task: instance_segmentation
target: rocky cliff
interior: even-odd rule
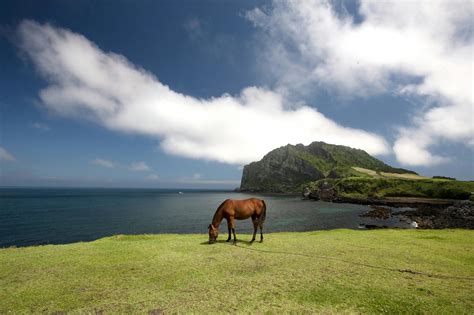
[[[376,171],[396,173],[415,173],[407,170],[394,168],[371,156],[365,151],[344,146],[327,144],[323,142],[314,142],[307,146],[301,144],[295,145],[288,145],[276,149],[270,152],[259,161],[244,166],[240,189],[242,191],[284,193],[292,192],[301,193],[301,185],[325,178],[340,178],[349,176],[355,172],[353,167],[358,167],[365,168]]]

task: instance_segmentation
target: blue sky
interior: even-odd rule
[[[258,159],[271,149],[287,143],[307,143],[317,140],[360,147],[391,165],[412,169],[424,175],[444,175],[464,179],[474,179],[473,150],[472,51],[472,5],[460,2],[454,9],[447,1],[428,7],[421,2],[407,5],[366,1],[359,2],[197,1],[44,1],[3,1],[0,12],[0,184],[4,186],[68,186],[231,188],[239,186],[242,165]]]

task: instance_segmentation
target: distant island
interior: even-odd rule
[[[361,150],[339,145],[328,144],[323,142],[314,142],[308,145],[288,145],[272,150],[259,161],[244,166],[239,192],[300,194],[307,199],[398,207],[409,207],[417,209],[402,214],[421,222],[422,227],[463,227],[474,228],[474,210],[473,203],[474,181],[460,181],[444,176],[424,177],[411,170],[392,167]]]

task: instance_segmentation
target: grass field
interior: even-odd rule
[[[238,235],[241,240],[236,247],[223,242],[208,246],[206,235],[157,235],[117,236],[101,239],[93,242],[20,248],[0,249],[0,313],[145,313],[153,312],[176,313],[190,312],[203,313],[278,313],[282,312],[369,313],[474,313],[474,230],[383,230],[369,231],[333,230],[301,233],[276,233],[267,235],[264,243],[249,244],[250,235]]]
[[[377,172],[373,170],[363,168],[359,167],[352,167],[352,169],[360,173],[371,176],[377,178],[391,178],[406,179],[411,180],[426,179],[430,179],[427,177],[421,176],[416,174],[408,173],[397,173],[381,172]]]

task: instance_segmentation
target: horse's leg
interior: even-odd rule
[[[234,227],[232,228],[234,240],[233,244],[236,245],[237,243],[235,231],[235,228]]]
[[[263,242],[263,225],[260,225],[260,227],[261,237],[260,242]]]
[[[232,216],[230,219],[230,223],[233,234],[234,239],[233,244],[236,245],[237,241],[235,231],[235,220]]]
[[[232,227],[231,226],[230,221],[231,220],[227,219],[228,233],[228,239],[225,241],[228,242],[231,240],[231,231]]]
[[[258,228],[258,221],[256,217],[254,216],[252,216],[252,222],[254,227],[254,231],[253,236],[251,242],[251,243],[255,241],[256,237],[257,230]]]

